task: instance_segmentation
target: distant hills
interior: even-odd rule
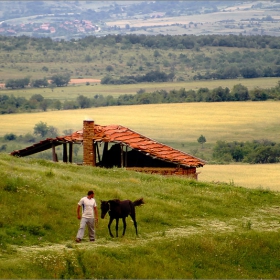
[[[90,35],[97,36],[104,36],[108,34],[144,34],[148,35],[165,34],[175,35],[182,34],[235,34],[280,36],[280,3],[276,1],[248,1],[244,2],[236,1],[0,1],[0,35],[11,36],[49,37],[55,39],[63,39],[82,38]]]

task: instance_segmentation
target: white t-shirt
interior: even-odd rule
[[[78,203],[82,208],[82,217],[87,218],[94,218],[94,213],[93,208],[97,206],[96,203],[95,199],[93,198],[90,199],[86,197],[83,197]]]

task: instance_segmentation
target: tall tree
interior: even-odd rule
[[[234,99],[234,100],[239,101],[245,101],[250,99],[248,88],[241,84],[237,84],[236,86],[235,84],[231,92],[231,93]]]
[[[70,74],[66,73],[67,74],[60,74],[54,75],[51,77],[51,81],[53,81],[50,83],[54,84],[58,87],[67,86],[70,81]]]
[[[200,143],[202,146],[203,149],[203,145],[206,141],[206,140],[205,136],[201,135],[197,140],[199,144]]]
[[[40,137],[45,137],[47,135],[49,127],[48,129],[48,127],[47,123],[40,121],[39,123],[35,124],[34,129],[34,134],[37,135],[42,136]]]

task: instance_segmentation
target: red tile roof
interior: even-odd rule
[[[206,162],[189,154],[160,143],[142,135],[128,128],[118,125],[114,125],[102,126],[95,124],[94,129],[95,134],[93,138],[95,142],[106,142],[121,143],[141,152],[148,156],[176,164],[189,167],[202,167]],[[67,142],[79,143],[83,141],[83,130],[79,130],[70,135],[53,138],[49,138],[24,149],[12,152],[11,155],[23,156],[34,153],[32,151],[36,152],[45,150],[51,148],[52,144],[58,145]]]
[[[95,124],[95,133],[94,138],[96,142],[108,142],[121,143],[146,154],[148,156],[153,157],[174,163],[186,166],[199,167],[204,165],[205,161],[183,152],[172,148],[142,135],[128,128],[124,127],[120,125],[115,125],[101,126]],[[68,141],[74,142],[81,141],[83,132],[82,130],[75,132],[69,136],[65,136],[61,138],[58,137],[58,139],[64,139]]]

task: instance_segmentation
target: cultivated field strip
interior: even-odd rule
[[[0,137],[8,133],[13,133],[17,135],[29,133],[33,133],[34,126],[41,121],[57,128],[60,134],[66,129],[70,129],[77,130],[82,129],[83,120],[88,118],[93,120],[100,125],[105,125],[116,124],[125,126],[151,138],[161,142],[168,141],[176,142],[180,144],[189,143],[197,143],[197,139],[202,133],[206,138],[206,144],[215,144],[217,140],[228,141],[247,141],[261,139],[267,139],[273,141],[277,141],[280,137],[280,129],[277,121],[280,117],[279,102],[267,101],[263,102],[212,102],[168,104],[157,104],[126,106],[122,106],[121,111],[118,106],[112,107],[91,108],[87,109],[43,112],[28,114],[20,114],[0,115]]]
[[[280,163],[276,164],[241,164],[219,165],[212,165],[208,164],[203,167],[200,172],[199,177],[199,181],[212,182],[216,184],[220,184],[222,182],[232,185],[236,186],[240,186],[253,189],[260,189],[280,192],[280,187],[279,183],[280,179]]]

